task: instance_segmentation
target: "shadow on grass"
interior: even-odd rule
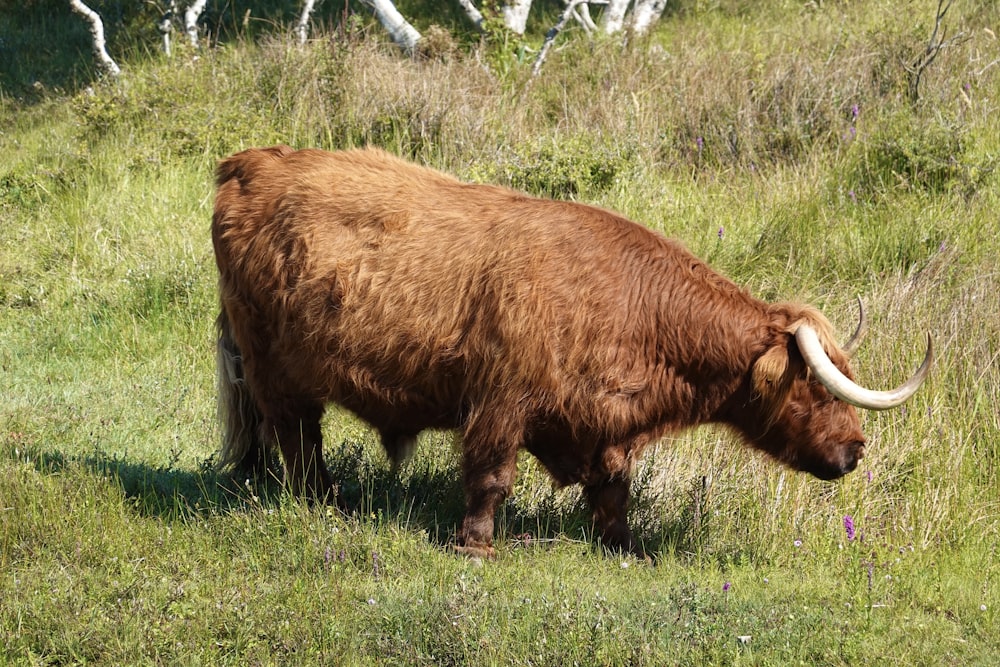
[[[208,513],[250,512],[273,507],[290,499],[275,471],[265,479],[240,479],[216,472],[209,458],[196,470],[159,466],[99,452],[69,455],[59,451],[27,450],[22,446],[16,457],[12,450],[3,451],[4,458],[27,460],[42,474],[57,474],[80,470],[115,483],[139,515],[171,521],[184,520]],[[339,482],[341,499],[354,521],[388,521],[400,527],[425,532],[430,542],[445,549],[451,542],[464,514],[464,498],[459,472],[452,467],[436,468],[428,462],[411,462],[398,474],[361,444],[346,442],[326,456],[331,475]],[[497,542],[520,547],[541,547],[554,542],[576,542],[600,551],[585,502],[579,501],[568,508],[544,500],[527,510],[514,502],[506,502],[498,512],[495,533]],[[691,550],[692,531],[686,516],[652,528],[642,519],[637,534],[648,553],[654,554],[666,549],[676,552]],[[281,470],[275,460],[274,471]]]
[[[124,495],[131,500],[136,511],[145,516],[174,520],[187,518],[205,511],[228,511],[250,506],[251,501],[273,503],[280,498],[280,485],[276,483],[241,485],[231,477],[217,474],[208,462],[203,463],[200,470],[188,470],[171,466],[156,466],[96,451],[85,454],[67,454],[59,450],[46,451],[21,445],[15,453],[13,448],[3,452],[4,458],[28,461],[40,473],[54,475],[80,471],[109,480],[121,488]]]

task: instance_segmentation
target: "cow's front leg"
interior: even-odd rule
[[[627,509],[630,492],[630,476],[623,472],[584,487],[586,497],[591,507],[595,528],[600,532],[602,544],[608,549],[632,554],[645,559],[645,553],[635,540],[627,522]]]
[[[520,441],[519,429],[513,428],[511,423],[501,425],[492,420],[482,419],[467,427],[463,441],[463,479],[466,503],[466,513],[456,537],[455,551],[469,557],[494,558],[493,535],[495,514],[498,507],[510,493],[516,476],[516,459]]]

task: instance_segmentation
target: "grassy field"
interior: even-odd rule
[[[915,100],[907,68],[929,43],[936,3],[930,1],[794,2],[674,2],[652,36],[629,44],[567,32],[537,79],[530,80],[531,56],[541,37],[460,36],[418,61],[402,59],[376,29],[354,20],[342,26],[331,8],[324,30],[302,49],[278,28],[231,34],[216,46],[163,58],[137,37],[112,36],[126,75],[119,81],[98,81],[53,44],[37,57],[0,59],[0,203],[0,637],[0,664],[353,664],[587,665],[740,664],[992,664],[1000,653],[1000,172],[1000,6],[957,2],[945,18],[949,36],[960,36],[925,69]],[[728,432],[706,428],[668,438],[645,457],[635,483],[631,522],[657,560],[655,566],[605,554],[595,545],[578,490],[555,491],[536,462],[523,456],[515,490],[498,517],[498,560],[479,565],[447,553],[463,505],[451,433],[425,433],[415,458],[394,476],[369,429],[347,414],[332,410],[325,424],[330,464],[355,512],[349,515],[301,504],[273,485],[261,487],[216,476],[214,360],[215,270],[208,231],[215,160],[244,147],[278,142],[331,149],[370,143],[467,178],[610,207],[675,238],[761,298],[813,302],[848,336],[862,296],[873,326],[854,366],[864,384],[893,387],[917,367],[929,332],[938,358],[930,381],[905,408],[861,415],[870,443],[861,470],[834,484],[793,473],[740,446]],[[88,54],[79,27],[3,14],[0,24],[50,33]],[[10,51],[30,41],[12,31],[0,48]],[[420,2],[404,3],[427,29]]]

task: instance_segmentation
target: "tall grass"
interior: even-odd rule
[[[908,100],[905,63],[926,44],[934,7],[874,0],[858,3],[691,3],[672,11],[650,38],[629,43],[569,34],[534,80],[513,41],[458,45],[419,61],[404,60],[371,29],[335,26],[300,49],[280,34],[234,41],[168,60],[138,49],[125,57],[125,80],[0,102],[0,229],[0,629],[7,638],[0,661],[35,663],[283,662],[505,664],[987,662],[996,652],[1000,525],[1000,339],[997,223],[1000,140],[1000,12],[990,4],[953,7],[947,21],[969,38],[944,51],[923,76],[920,102]],[[708,428],[668,438],[647,455],[635,479],[632,523],[659,560],[655,568],[595,550],[578,490],[554,490],[540,466],[524,455],[514,495],[500,511],[500,559],[481,568],[445,553],[463,506],[451,433],[424,433],[415,460],[394,476],[366,426],[334,409],[325,423],[330,465],[356,512],[347,516],[297,503],[276,487],[218,478],[210,469],[216,442],[212,358],[216,274],[208,236],[212,169],[217,158],[248,146],[275,142],[334,149],[370,143],[467,178],[606,205],[675,238],[762,298],[803,300],[820,306],[846,336],[855,322],[855,296],[863,297],[873,327],[854,365],[862,383],[894,386],[918,365],[929,332],[937,355],[932,378],[906,407],[862,416],[870,447],[859,471],[833,485],[785,470],[740,446],[725,430]],[[843,517],[857,527],[849,540]]]

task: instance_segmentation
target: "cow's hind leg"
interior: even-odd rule
[[[281,417],[267,417],[262,426],[266,436],[273,438],[281,453],[284,464],[286,485],[297,495],[324,502],[335,500],[336,492],[322,455],[322,434],[320,422],[323,412],[322,405],[306,405],[292,411],[286,411]]]
[[[595,528],[600,531],[602,544],[608,549],[633,554],[641,558],[646,558],[643,550],[636,542],[627,522],[627,508],[630,491],[630,475],[623,473],[607,477],[596,483],[589,484],[584,487],[586,497],[591,507]]]
[[[515,420],[503,420],[506,415],[496,412],[496,418],[488,418],[484,415],[471,421],[466,428],[463,439],[463,483],[465,491],[466,513],[456,537],[455,551],[469,557],[494,558],[493,535],[495,514],[498,507],[510,493],[516,476],[516,459],[523,432]]]

